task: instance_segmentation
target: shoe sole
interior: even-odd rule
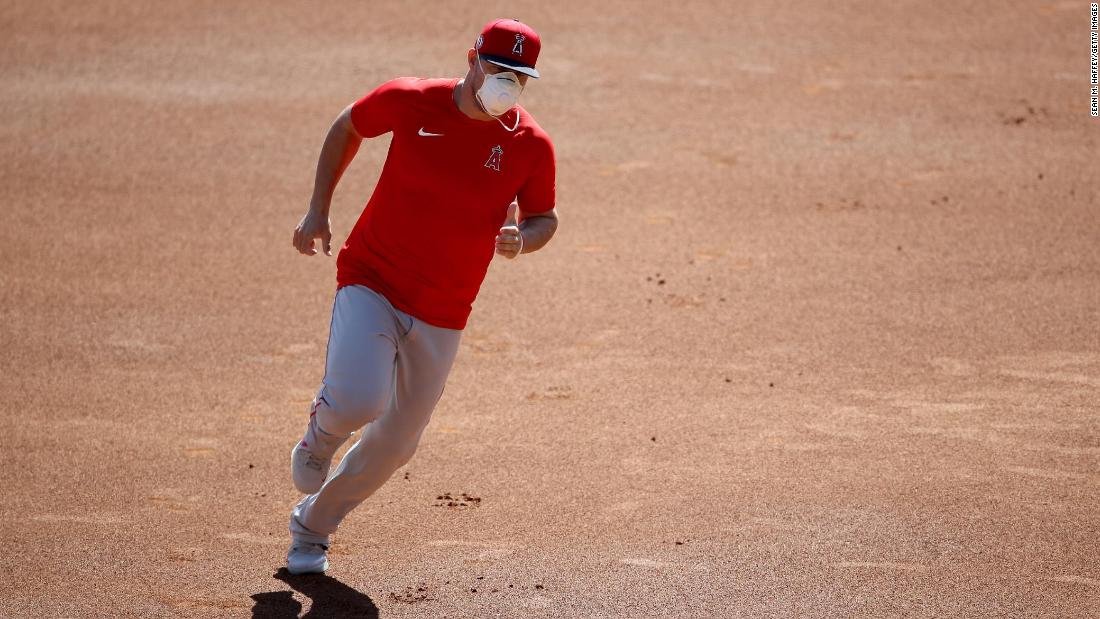
[[[293,575],[323,574],[328,568],[327,558],[324,563],[319,568],[311,569],[298,570],[291,568],[288,564],[287,568],[288,572]]]

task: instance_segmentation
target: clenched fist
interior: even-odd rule
[[[523,248],[523,234],[518,225],[517,220],[517,203],[513,202],[509,207],[505,221],[495,239],[495,245],[496,253],[501,255],[509,259],[513,259],[521,253]]]
[[[296,249],[301,253],[308,256],[316,255],[315,239],[320,239],[322,243],[322,248],[325,255],[331,256],[331,231],[329,217],[311,208],[299,223],[294,232],[293,243]]]

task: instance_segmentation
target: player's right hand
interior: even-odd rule
[[[317,254],[315,239],[320,238],[325,255],[331,256],[331,235],[330,222],[328,217],[311,208],[302,219],[294,231],[293,244],[300,253],[307,256],[312,256]]]

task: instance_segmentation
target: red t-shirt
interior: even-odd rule
[[[366,138],[393,132],[387,159],[374,191],[336,260],[338,287],[362,283],[384,295],[396,308],[436,326],[463,330],[495,249],[495,237],[503,224],[511,201],[517,197],[522,213],[544,213],[555,206],[555,156],[550,138],[520,105],[500,119],[511,128],[518,112],[520,125],[511,133],[498,120],[476,121],[459,110],[452,98],[457,79],[400,78],[387,82],[352,105],[351,119],[358,133]]]

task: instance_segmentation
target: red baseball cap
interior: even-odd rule
[[[475,47],[481,57],[492,64],[520,72],[535,78],[540,78],[539,72],[534,68],[542,43],[537,33],[529,26],[515,19],[497,19],[485,26],[478,38]]]

